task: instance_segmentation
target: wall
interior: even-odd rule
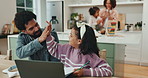
[[[118,4],[116,8],[119,13],[127,14],[126,15],[126,23],[136,24],[134,23],[142,21],[143,5],[141,4],[137,4],[139,5],[132,4],[134,5],[119,5],[118,7]]]
[[[0,34],[2,31],[3,25],[6,24],[10,24],[14,18],[16,11],[16,0],[0,0]],[[0,51],[3,53],[1,54],[6,54],[7,48],[7,39],[6,38],[4,39],[0,39]]]
[[[47,26],[46,21],[46,0],[38,0],[37,3],[36,7],[37,11],[37,15],[36,13],[37,16],[37,20],[41,28],[43,28]]]
[[[142,33],[143,33],[142,40],[142,51],[141,64],[142,65],[148,66],[148,34],[147,36],[148,28],[148,14],[147,16],[148,12],[147,8],[148,6],[148,0],[144,0],[144,6],[143,10],[144,8],[143,13],[143,23],[142,30],[143,28]]]
[[[14,18],[14,16],[16,12],[16,0],[0,0],[0,34],[2,29],[2,28],[4,24],[10,24]]]

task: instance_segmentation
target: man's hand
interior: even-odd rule
[[[47,21],[45,22],[49,24],[48,25],[42,33],[40,37],[38,39],[40,43],[41,43],[46,40],[46,39],[50,34],[52,27],[51,28],[51,23]]]

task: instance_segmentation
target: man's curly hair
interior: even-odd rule
[[[14,22],[16,26],[19,30],[25,30],[26,29],[25,24],[27,25],[30,20],[35,19],[36,21],[36,16],[33,12],[27,11],[23,11],[15,14]]]

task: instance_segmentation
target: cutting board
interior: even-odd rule
[[[126,14],[119,13],[118,17],[118,21],[120,21],[120,30],[126,29],[125,28],[126,18]]]

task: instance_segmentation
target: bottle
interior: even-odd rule
[[[120,31],[120,21],[118,21],[118,29],[116,29]]]
[[[133,31],[134,29],[134,28],[133,24],[130,24],[131,28],[130,26],[130,31]]]
[[[53,30],[55,30],[56,26],[56,24],[59,24],[58,19],[57,21],[56,16],[52,16],[52,19],[50,21],[52,25]]]

